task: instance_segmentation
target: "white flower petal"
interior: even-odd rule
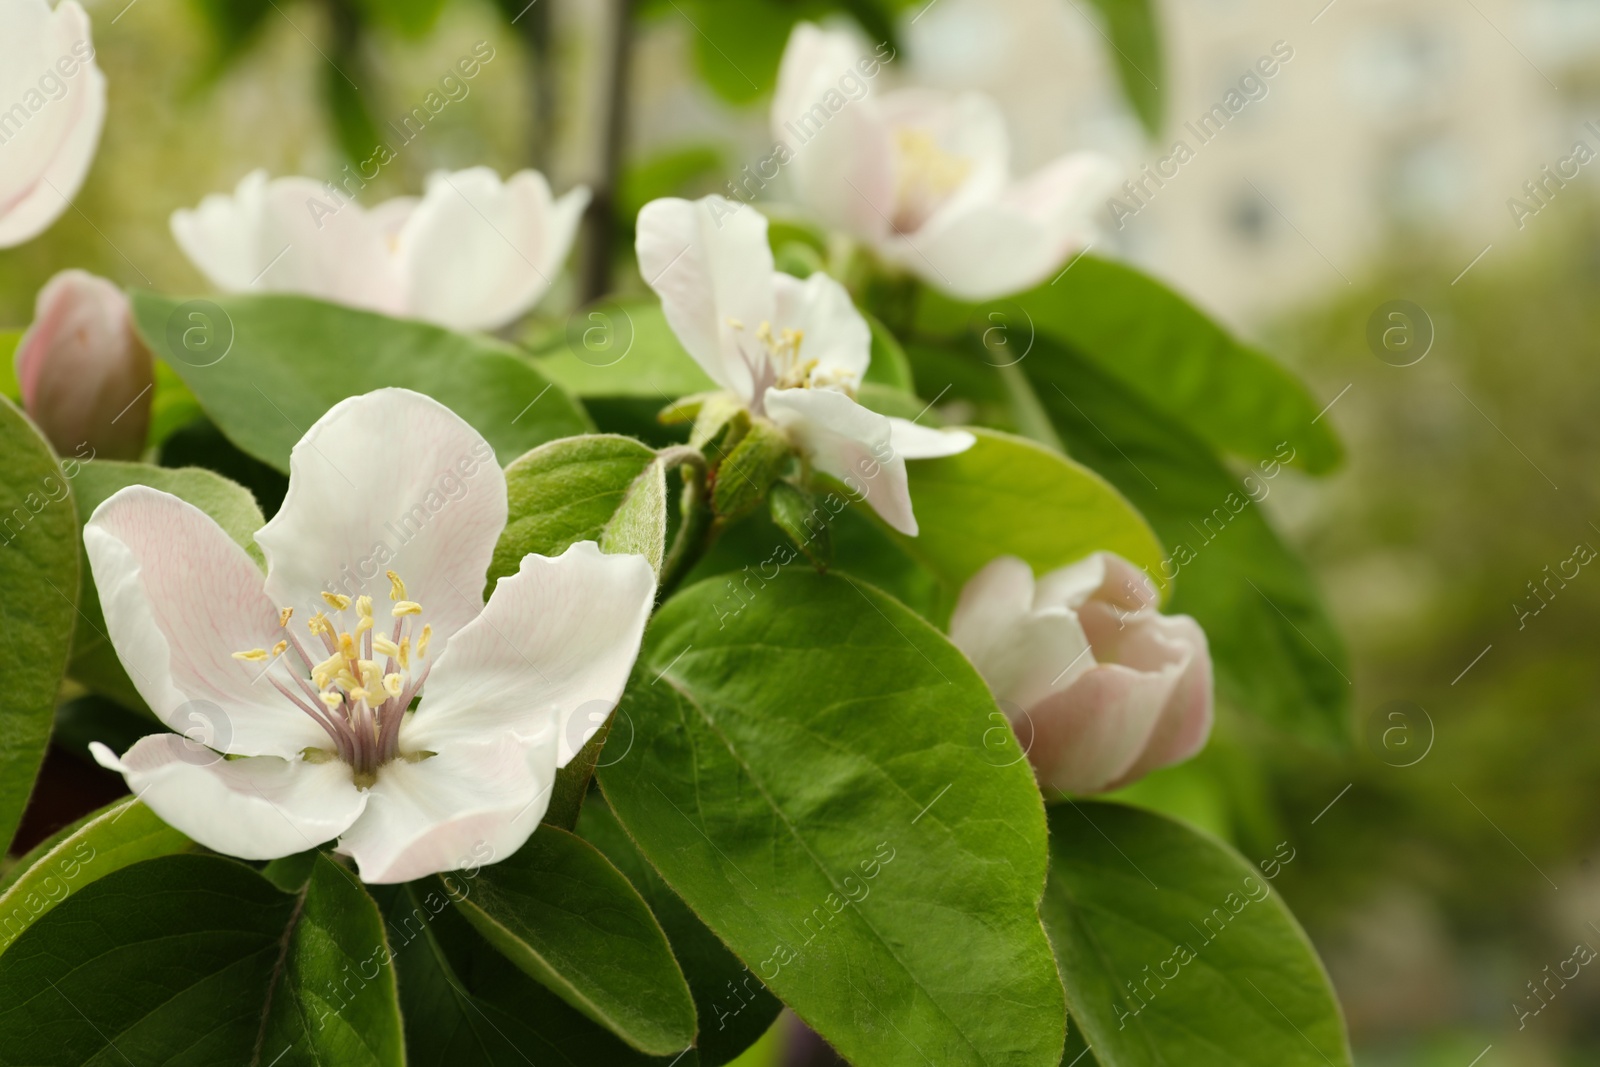
[[[760,358],[753,331],[774,318],[773,259],[767,240],[767,221],[759,211],[713,195],[694,202],[668,197],[647,203],[638,216],[636,247],[641,275],[660,297],[664,314],[679,341],[714,381],[731,390],[747,403],[752,399],[752,373],[740,350],[747,349],[751,358]]]
[[[352,596],[371,595],[378,606],[389,603],[390,585],[384,573],[392,568],[406,582],[408,599],[420,603],[440,653],[449,636],[479,614],[488,564],[507,517],[506,482],[491,446],[470,425],[434,399],[408,390],[389,388],[342,400],[313,425],[292,451],[290,485],[281,509],[256,537],[269,562],[266,590],[277,604],[296,608],[302,618],[322,606],[321,590]]]
[[[0,108],[0,134],[7,138],[0,146],[0,248],[15,246],[42,233],[64,212],[82,184],[93,161],[106,111],[106,80],[94,61],[88,17],[76,0],[64,0],[53,11],[44,0],[13,0],[0,7]]]
[[[261,678],[268,665],[233,659],[232,652],[272,648],[281,636],[276,607],[263,591],[263,577],[252,560],[207,514],[174,496],[142,485],[121,490],[98,507],[84,529],[84,544],[102,605],[109,638],[137,690],[159,718],[171,728],[218,749],[236,754],[292,756],[309,746],[326,746],[325,732]]]
[[[493,330],[505,326],[526,312],[546,293],[570,251],[579,218],[589,199],[589,191],[581,186],[554,202],[547,180],[537,171],[523,170],[503,182],[492,169],[480,166],[452,173],[437,173],[429,177],[425,194],[398,232],[397,255],[406,295],[406,314],[458,330]]]
[[[773,275],[774,314],[772,325],[775,335],[787,328],[804,332],[799,354],[802,362],[817,361],[815,376],[830,385],[855,389],[871,362],[871,333],[869,325],[853,303],[847,289],[820,270],[803,280],[781,273]]]
[[[616,706],[636,658],[655,595],[655,574],[643,556],[602,553],[594,542],[580,542],[554,558],[531,554],[524,557],[517,574],[501,578],[481,615],[460,631],[428,677],[424,698],[402,738],[402,745],[440,751],[470,739],[543,736],[553,711],[559,726],[558,763],[564,767]]]
[[[392,761],[379,769],[377,781],[368,792],[366,810],[340,839],[337,850],[354,858],[362,880],[369,883],[401,883],[436,873],[498,862],[516,852],[536,829],[548,805],[555,774],[555,731],[553,726],[537,744],[526,745],[506,738],[488,743],[453,745],[426,759]]]
[[[142,737],[120,760],[103,743],[91,743],[91,751],[99,764],[124,775],[132,792],[166,822],[208,849],[248,860],[269,860],[309,850],[345,831],[363,811],[368,797],[353,785],[350,768],[337,760],[318,764],[269,756],[229,760],[170,733]]]
[[[1214,716],[1212,667],[1206,638],[1200,626],[1189,616],[1163,616],[1151,614],[1141,625],[1149,640],[1159,643],[1178,656],[1178,677],[1147,743],[1136,761],[1110,788],[1116,788],[1154,770],[1187,760],[1203,748],[1209,736]]]
[[[923,427],[903,418],[890,416],[891,432],[891,444],[896,454],[907,460],[940,458],[965,452],[976,444],[976,437],[968,431],[957,429],[940,429]]]
[[[1009,142],[1004,119],[997,104],[985,94],[973,92],[954,93],[922,88],[901,90],[884,96],[878,105],[896,140],[895,173],[897,196],[893,219],[900,233],[914,234],[919,239],[947,217],[963,215],[973,207],[992,201],[1004,192],[1009,182]]]
[[[782,60],[770,117],[773,136],[788,147],[791,157],[786,170],[799,198],[825,226],[840,229],[873,243],[888,235],[895,206],[894,132],[872,103],[871,83],[859,67],[864,57],[851,34],[822,30],[809,23],[799,23],[792,32]],[[879,60],[867,58],[868,68],[876,73]]]
[[[1099,664],[1079,678],[1069,689],[1051,696],[1027,709],[1028,725],[1018,729],[1022,737],[1032,736],[1028,754],[1040,781],[1048,787],[1070,793],[1086,794],[1100,792],[1128,779],[1129,772],[1150,739],[1177,681],[1178,671],[1143,672],[1118,664]]]
[[[918,533],[910,496],[904,459],[892,450],[892,431],[889,419],[862,406],[844,394],[828,389],[767,389],[764,402],[766,412],[817,469],[843,482],[853,493],[865,500],[889,526],[911,537]]]
[[[1007,556],[993,560],[966,583],[950,620],[950,640],[967,655],[999,701],[1006,703],[1010,712],[1028,709],[1051,694],[1065,690],[1097,663],[1087,636],[1074,613],[1064,607],[1035,607],[1035,587],[1031,568],[1019,558]]]
[[[937,287],[961,298],[980,300],[1019,292],[1045,280],[1088,240],[1092,227],[1092,212],[1115,183],[1115,166],[1106,158],[1086,153],[1063,158],[993,200],[969,203],[942,212],[914,235],[892,242],[886,254]]]
[[[171,230],[185,254],[218,288],[232,292],[279,292],[300,294],[350,306],[392,314],[401,313],[399,286],[381,224],[343,191],[301,176],[269,180],[264,172],[256,170],[241,180],[233,195],[209,194],[195,210],[179,210],[172,215]]]

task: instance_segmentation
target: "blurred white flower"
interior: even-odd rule
[[[770,419],[815,468],[865,492],[868,504],[892,527],[910,536],[917,534],[904,460],[952,455],[969,449],[976,440],[964,430],[939,431],[871,411],[853,399],[870,362],[871,330],[842,285],[820,271],[803,280],[776,271],[767,236],[767,220],[760,212],[713,195],[697,201],[659,199],[646,204],[637,218],[637,253],[642,276],[660,297],[666,319],[683,346],[716,383],[732,393],[755,416]]]
[[[849,233],[936,288],[961,298],[979,300],[1017,292],[1043,280],[1089,239],[1092,212],[1117,182],[1113,161],[1092,152],[1066,155],[1018,182],[1010,177],[1008,131],[995,103],[980,93],[914,89],[878,92],[869,84],[877,69],[876,59],[863,56],[851,35],[802,22],[795,27],[783,57],[771,114],[772,133],[788,148],[787,167],[800,202],[827,226]]]
[[[23,335],[16,351],[15,367],[24,408],[59,453],[63,455],[87,442],[97,455],[125,459],[137,458],[143,450],[149,423],[153,369],[151,356],[134,329],[129,302],[123,292],[108,280],[78,270],[68,270],[54,275],[37,296],[34,321]]]
[[[106,110],[106,82],[95,61],[88,16],[75,0],[63,0],[53,11],[46,0],[0,0],[0,248],[15,246],[42,233],[66,210],[88,173],[98,142]]]
[[[526,169],[503,181],[488,167],[431,174],[423,197],[394,198],[368,209],[349,199],[340,188],[298,176],[269,180],[264,170],[246,175],[232,195],[211,194],[194,210],[176,210],[170,224],[181,249],[215,286],[230,292],[265,291],[295,293],[392,315],[419,319],[457,330],[494,330],[516,320],[542,298],[565,263],[590,194],[582,185],[555,199],[543,174]]]
[[[386,389],[342,401],[316,422],[291,453],[291,478],[281,510],[255,537],[268,562],[267,574],[204,511],[144,485],[123,489],[96,509],[83,534],[113,647],[148,706],[173,730],[206,726],[203,739],[164,733],[144,737],[120,758],[99,743],[91,746],[99,763],[123,773],[134,792],[164,820],[210,849],[247,859],[270,859],[303,851],[335,837],[368,882],[396,882],[506,858],[524,844],[546,810],[554,777],[593,731],[595,701],[614,707],[634,662],[655,594],[655,571],[641,555],[602,554],[593,542],[577,543],[556,559],[531,554],[482,601],[487,568],[507,517],[507,483],[489,445],[471,426],[432,399],[404,389]],[[448,478],[465,490],[445,498],[438,489]]]
[[[967,582],[950,621],[950,638],[972,661],[1029,746],[1028,754],[1042,785],[1065,792],[1087,794],[1117,789],[1155,770],[1190,758],[1206,744],[1213,718],[1212,668],[1205,634],[1191,617],[1159,615],[1156,591],[1145,574],[1113,553],[1099,552],[1035,581],[1029,565],[1014,557],[998,557]]]

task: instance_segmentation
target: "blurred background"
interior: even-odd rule
[[[889,15],[900,50],[892,79],[990,92],[1007,112],[1019,174],[1073,148],[1099,148],[1141,182],[1146,164],[1165,174],[1107,205],[1095,251],[1132,260],[1307,375],[1350,450],[1345,469],[1328,481],[1276,480],[1264,505],[1312,561],[1353,652],[1351,746],[1316,750],[1230,713],[1202,758],[1139,785],[1134,799],[1185,814],[1262,860],[1286,840],[1296,855],[1278,883],[1324,955],[1347,1011],[1360,1064],[1500,1065],[1600,1064],[1600,965],[1552,979],[1600,951],[1600,652],[1596,647],[1600,576],[1584,563],[1600,545],[1600,365],[1600,213],[1590,159],[1600,152],[1600,4],[1589,0],[1196,0],[1162,3],[1164,120],[1152,137],[1130,107],[1098,3],[1081,0],[932,0]],[[76,265],[126,284],[185,294],[207,288],[170,238],[168,216],[258,169],[339,181],[355,147],[386,139],[397,148],[361,200],[415,193],[434,168],[541,166],[558,192],[584,181],[611,192],[623,220],[653,195],[709,193],[771,151],[764,92],[783,40],[759,29],[841,5],[766,0],[664,0],[636,5],[626,126],[615,143],[607,135],[618,3],[572,0],[86,0],[111,98],[102,149],[75,208],[41,239],[0,254],[0,330],[26,326],[36,290],[55,271]],[[393,131],[481,41],[493,56],[409,141]],[[1201,118],[1235,89],[1249,102],[1221,132],[1196,131]],[[544,306],[559,316],[579,298],[571,279]],[[1241,84],[1267,55],[1276,73]]]

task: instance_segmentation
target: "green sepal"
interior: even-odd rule
[[[719,518],[732,520],[749,513],[766,498],[771,487],[783,474],[793,455],[793,447],[788,438],[776,425],[765,419],[753,419],[748,431],[730,451],[717,469],[712,494],[713,510]]]
[[[822,508],[813,494],[788,482],[779,481],[770,488],[769,509],[774,522],[811,562],[819,572],[826,572],[832,560],[832,544],[829,529],[831,514]],[[806,521],[821,515],[822,521],[813,526]]]

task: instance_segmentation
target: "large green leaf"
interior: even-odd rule
[[[943,579],[953,591],[994,558],[1005,554],[1020,557],[1041,574],[1077,561],[1097,550],[1113,551],[1140,566],[1156,568],[1165,554],[1143,517],[1102,476],[1034,442],[993,430],[975,429],[975,447],[955,456],[908,463],[911,494],[919,527],[919,536],[892,535],[904,551]]]
[[[658,402],[662,408],[678,397],[712,390],[718,387],[678,342],[656,301],[605,301],[572,314],[564,331],[550,336],[536,350],[532,361],[540,373],[578,397],[632,397]]]
[[[173,494],[204,511],[261,564],[263,557],[254,542],[254,534],[266,522],[250,491],[222,476],[201,468],[169,468],[99,459],[82,467],[74,480],[74,496],[80,521],[86,523],[97,507],[116,492],[131,485],[145,485]],[[110,643],[100,602],[86,556],[81,553],[82,587],[78,602],[82,618],[75,635],[69,673],[72,678],[93,691],[137,710],[146,708]]]
[[[403,387],[429,395],[450,408],[484,434],[503,463],[546,441],[588,431],[590,421],[572,399],[533,369],[516,350],[486,336],[459,334],[421,322],[401,320],[296,296],[241,296],[183,302],[143,292],[133,293],[136,323],[147,345],[179,374],[207,413],[241,450],[285,472],[290,450],[315,421],[340,400],[384,387]]]
[[[30,926],[72,894],[118,870],[143,860],[189,850],[196,847],[186,836],[173,829],[135,798],[130,797],[117,801],[80,821],[68,832],[57,834],[20,859],[16,867],[0,885],[0,953]]]
[[[16,377],[14,355],[22,336],[22,330],[0,330],[0,394],[20,405],[21,400],[19,383]]]
[[[1294,374],[1267,355],[1243,343],[1174,291],[1132,267],[1091,256],[1082,256],[1054,280],[1013,298],[977,308],[956,304],[929,292],[923,301],[921,326],[941,333],[980,323],[989,323],[991,350],[1002,329],[1006,339],[1005,357],[1030,371],[1039,342],[1047,338],[1076,350],[1155,409],[1187,426],[1217,451],[1255,461],[1273,459],[1284,442],[1297,453],[1295,463],[1311,473],[1324,473],[1341,462],[1341,446],[1327,422],[1316,421],[1322,406]]]
[[[1102,15],[1105,25],[1103,33],[1118,70],[1123,90],[1148,133],[1153,136],[1161,132],[1163,116],[1163,92],[1159,85],[1165,76],[1155,0],[1090,0]]]
[[[346,1064],[397,1067],[404,1063],[395,981],[380,915],[355,878],[322,857],[302,891],[287,895],[249,868],[230,860],[206,855],[169,855],[128,865],[74,892],[29,928],[0,959],[0,1045],[10,1062],[49,1065],[132,1063],[241,1064],[248,1067]]]
[[[316,854],[303,894],[303,903],[295,919],[277,989],[272,990],[271,1007],[259,1044],[259,1063],[307,1064],[347,1067],[403,1067],[406,1061],[396,977],[382,914],[354,874],[322,854]]]
[[[548,443],[515,460],[506,470],[509,504],[508,523],[498,542],[489,571],[489,582],[516,572],[526,553],[558,556],[574,543],[594,539],[604,550],[643,554],[659,572],[663,554],[667,512],[664,468],[653,449],[632,438],[610,435],[588,435]]]
[[[1242,706],[1279,724],[1328,740],[1347,736],[1346,709],[1352,693],[1345,650],[1305,566],[1279,539],[1256,502],[1272,492],[1272,478],[1258,471],[1245,483],[1228,471],[1202,440],[1150,407],[1092,363],[1042,338],[1024,365],[1071,453],[1104,475],[1141,509],[1167,544],[1167,558],[1149,572],[1159,588],[1175,587],[1170,610],[1193,615],[1204,626],[1223,688]]]
[[[699,1023],[696,1051],[701,1067],[718,1067],[735,1059],[764,1035],[782,1010],[782,1004],[766,990],[752,972],[699,919],[682,899],[677,896],[638,850],[601,796],[596,794],[583,806],[577,832],[601,849],[641,893],[664,930],[693,995]]]
[[[698,1067],[693,1052],[675,1060],[650,1058],[636,1052],[568,1006],[553,993],[527,976],[485,941],[449,903],[447,890],[422,881],[402,887],[378,887],[393,940],[407,1040],[408,1067],[590,1067],[640,1067],[651,1064]]]
[[[993,700],[965,658],[928,624],[883,593],[843,577],[788,569],[758,581],[738,618],[720,624],[715,608],[727,594],[722,581],[706,581],[676,596],[657,614],[621,708],[635,732],[632,747],[598,772],[616,817],[667,882],[766,985],[852,1061],[876,1064],[1057,1064],[1064,1026],[1060,987],[1036,913],[1046,856],[1041,803],[1026,762],[1010,735],[995,744]]]
[[[3,682],[0,686],[0,853],[9,844],[19,824],[48,742],[55,700],[66,669],[77,613],[75,607],[79,584],[78,521],[70,496],[70,481],[42,436],[11,402],[0,397],[0,583],[0,633],[4,634]]]
[[[159,1062],[260,1064],[256,1046],[268,990],[284,953],[285,933],[295,912],[295,899],[278,891],[247,867],[215,856],[177,855],[144,861],[122,869],[80,890],[24,933],[0,959],[0,1044],[9,1062],[34,1065],[78,1065]]]
[[[507,958],[583,1014],[645,1053],[673,1055],[692,1045],[696,1030],[695,1004],[663,931],[640,894],[594,845],[555,826],[544,826],[512,857],[482,869],[456,901],[461,913]]]
[[[1351,1054],[1339,1008],[1327,976],[1310,943],[1266,877],[1220,841],[1164,817],[1135,808],[1100,803],[1062,804],[1050,808],[1051,874],[1042,911],[1056,950],[1072,1016],[1102,1067],[1236,1067],[1349,1067]],[[1266,868],[1276,872],[1287,858],[1281,851]]]

